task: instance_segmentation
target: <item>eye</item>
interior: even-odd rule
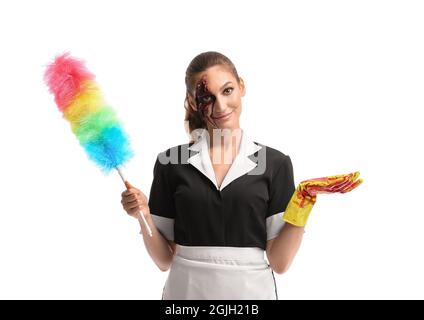
[[[206,96],[202,97],[202,102],[204,103],[208,103],[212,101],[212,97],[209,95],[210,96]]]
[[[234,90],[233,89],[232,87],[227,87],[229,88],[224,89],[224,93],[228,94],[232,94],[230,93]],[[229,90],[231,91],[226,91]]]

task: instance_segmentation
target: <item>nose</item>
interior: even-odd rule
[[[221,99],[220,97],[217,97],[215,101],[213,110],[214,116],[218,116],[224,114],[228,112],[225,104]]]

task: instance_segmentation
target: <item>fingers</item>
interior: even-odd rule
[[[352,190],[361,184],[363,181],[362,179],[358,179],[360,173],[359,172],[355,172],[354,174],[353,172],[350,181],[349,181],[350,183],[345,186],[343,186],[339,192],[344,193],[348,192]]]
[[[135,188],[127,181],[125,181],[125,185],[127,189]]]
[[[310,179],[302,181],[301,183],[307,185],[311,185],[309,184],[316,185],[325,185],[331,183],[336,183],[344,180],[346,176],[349,176],[346,174],[340,174],[342,175],[338,175],[323,177]]]
[[[352,183],[352,184],[342,191],[339,192],[344,193],[345,193],[350,191],[354,189],[362,183],[363,181],[362,179],[358,179],[358,180]]]
[[[344,180],[337,183],[329,186],[329,191],[334,192],[340,192],[340,191],[345,189],[348,186],[352,184],[352,182],[349,176],[346,176]]]
[[[128,210],[126,209],[138,208],[141,204],[140,205],[139,201],[135,200],[136,201],[129,202],[125,202],[121,201],[122,204],[124,208],[124,209]]]
[[[128,183],[128,185],[130,188],[122,192],[121,197],[122,195],[121,203],[125,211],[130,215],[134,217],[137,217],[140,210],[142,210],[148,205],[148,201],[146,196],[138,189],[134,187]]]
[[[343,174],[341,175],[329,176],[328,178],[328,182],[331,184],[335,184],[340,183],[350,178],[351,174]]]
[[[136,216],[139,212],[141,210],[139,206],[137,206],[137,207],[126,210],[128,214],[133,215],[131,216]]]
[[[149,212],[148,206],[144,205],[139,205],[130,209],[126,210],[128,214],[134,217],[134,218],[138,218],[140,213],[144,215],[146,215],[146,212]]]
[[[136,200],[140,198],[140,197],[137,193],[133,193],[126,196],[123,196],[122,199],[124,202],[131,202]]]
[[[143,205],[147,205],[147,199],[137,194],[136,195],[132,195],[125,197],[124,196],[121,200],[121,202],[124,206],[128,206],[130,207],[134,205],[134,204]]]
[[[128,199],[128,201],[132,201],[136,198],[138,198],[142,199],[143,202],[147,202],[147,198],[145,194],[138,189],[136,188],[132,188],[128,190],[126,190],[121,194],[122,198]]]
[[[135,218],[137,218],[140,211],[142,211],[144,206],[139,204],[137,201],[133,201],[135,202],[124,204],[123,207],[124,209],[127,213]]]
[[[321,183],[317,184],[309,184],[305,185],[305,189],[309,194],[314,195],[315,195],[319,193],[330,193],[339,192],[339,190],[341,190],[346,186],[351,183],[348,177],[344,177],[344,178],[336,183],[329,183],[325,184]]]
[[[355,172],[351,174],[352,176],[352,180],[355,180],[359,177],[360,173],[358,170],[357,172]]]
[[[346,179],[351,180],[355,180],[359,176],[359,172],[352,172],[354,173],[336,175],[319,178],[311,179],[303,181],[304,184],[311,185],[309,184],[316,185],[337,184],[342,182],[346,180]]]
[[[122,192],[122,197],[125,197],[139,192],[141,191],[136,188],[131,188],[129,189],[128,189]]]
[[[317,195],[319,193],[334,193],[338,192],[343,193],[350,191],[357,187],[361,182],[362,184],[362,179],[356,180],[360,174],[359,172],[353,172],[353,173],[328,177],[327,181],[323,181],[320,177],[320,180],[308,180],[306,183],[302,183],[302,189],[306,191],[309,194],[313,196]]]

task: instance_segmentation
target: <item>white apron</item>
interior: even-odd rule
[[[163,292],[163,300],[188,300],[192,299],[205,300],[252,300],[256,299],[267,300],[277,300],[277,295],[274,275],[264,256],[264,250],[259,248],[219,247],[185,246],[178,246]]]

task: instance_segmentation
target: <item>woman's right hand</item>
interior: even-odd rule
[[[141,210],[145,217],[150,213],[148,205],[148,200],[146,196],[138,189],[130,185],[130,188],[121,193],[122,198],[121,202],[124,209],[129,215],[137,219],[138,219],[138,212]]]

